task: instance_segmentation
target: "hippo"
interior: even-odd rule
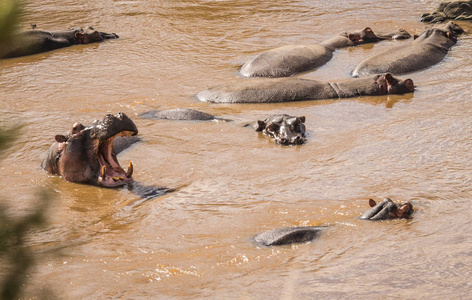
[[[106,33],[97,31],[90,27],[84,28],[73,28],[61,31],[57,31],[31,30],[19,33],[11,38],[14,40],[11,44],[0,51],[0,58],[11,58],[41,53],[78,44],[87,44],[96,42],[100,42],[106,39],[115,39],[119,37],[114,33]]]
[[[254,239],[256,242],[265,246],[275,246],[293,244],[310,242],[318,238],[322,231],[327,228],[323,227],[313,226],[308,226],[306,227],[289,227],[276,229],[264,232],[254,237]]]
[[[264,121],[258,120],[256,124],[253,126],[255,130],[274,138],[277,144],[286,145],[298,145],[302,144],[306,141],[306,137],[305,116],[297,117],[292,116],[285,114],[280,114],[278,115],[274,115],[267,118]]]
[[[318,45],[314,44],[308,45],[288,45],[269,50],[261,53],[243,65],[240,70],[240,74],[245,77],[287,77],[296,74],[313,70],[325,64],[332,59],[333,53],[336,49],[367,43],[371,43],[386,39],[397,39],[406,38],[410,36],[406,31],[402,30],[395,33],[378,36],[373,32],[371,28],[367,27],[362,30],[351,33],[343,33]]]
[[[149,119],[158,119],[181,120],[201,120],[205,121],[218,119],[214,116],[197,110],[184,108],[176,108],[178,109],[160,110],[152,110],[148,112],[143,113],[138,116]]]
[[[123,113],[120,112],[115,115],[107,114],[102,121],[96,121],[86,127],[80,123],[75,123],[70,131],[65,135],[55,135],[56,142],[49,149],[46,156],[41,165],[43,169],[52,174],[62,176],[66,181],[111,187],[121,186],[132,182],[133,164],[129,163],[127,172],[121,167],[117,159],[113,144],[115,137],[124,136],[134,136],[138,134],[138,129],[131,119]]]
[[[464,33],[464,29],[454,22],[452,21],[450,21],[444,24],[436,24],[431,28],[436,28],[452,33],[456,35],[459,35]],[[418,36],[415,36],[415,40],[417,37]]]
[[[266,246],[276,246],[293,244],[310,242],[316,240],[322,232],[327,226],[322,227],[318,226],[308,226],[304,227],[292,227],[280,228],[264,232],[254,237],[254,241],[259,244]],[[370,209],[365,212],[360,218],[363,220],[380,220],[399,219],[403,218],[408,219],[413,212],[413,206],[408,202],[401,204],[396,204],[389,198],[385,198],[382,202],[378,204],[372,199],[369,200]]]
[[[456,35],[450,31],[437,28],[432,28],[425,31],[412,42],[408,45],[400,46],[390,49],[384,52],[366,59],[359,64],[352,72],[352,76],[357,77],[384,73],[388,72],[397,75],[418,71],[429,67],[442,61],[451,47],[456,44],[457,40]]]
[[[385,198],[383,201],[377,204],[373,199],[369,199],[369,204],[372,208],[368,210],[359,218],[365,220],[382,220],[402,218],[408,219],[413,212],[413,207],[411,203],[407,202],[403,204],[397,204],[393,202],[390,198]]]
[[[358,78],[342,80],[337,82],[321,82],[314,80],[298,78],[277,78],[273,79],[263,78],[240,80],[232,84],[227,84],[219,85],[203,91],[195,96],[201,101],[217,103],[270,103],[296,101],[346,98],[362,96],[366,96],[409,93],[414,91],[414,85],[412,79],[397,79],[389,73],[362,78]]]
[[[441,2],[435,12],[426,13],[421,16],[421,22],[439,23],[444,21],[448,19],[461,20],[472,20],[472,1],[467,1],[456,0],[450,1]]]

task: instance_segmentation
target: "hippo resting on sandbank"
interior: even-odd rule
[[[138,116],[148,119],[158,119],[179,120],[199,120],[206,121],[218,119],[214,116],[210,114],[196,110],[192,109],[184,108],[175,108],[177,109],[161,110],[154,110],[143,113]]]
[[[114,33],[106,33],[97,31],[90,27],[84,28],[76,28],[60,31],[56,31],[32,30],[23,32],[12,36],[13,41],[7,46],[0,50],[0,58],[10,58],[36,54],[53,50],[79,44],[87,44],[96,42],[100,42],[106,39],[115,39],[119,37]]]
[[[201,92],[196,97],[201,101],[217,103],[270,103],[296,101],[346,98],[362,96],[367,96],[410,93],[414,91],[414,85],[411,79],[402,80],[396,78],[390,74],[384,74],[361,78],[348,79],[335,82],[320,82],[315,80],[296,78],[279,78],[273,79],[263,78],[240,80],[230,84],[219,85]]]
[[[285,114],[280,114],[278,115],[274,115],[267,118],[263,121],[259,119],[253,127],[256,131],[261,132],[273,138],[277,144],[286,145],[299,145],[305,143],[306,138],[305,116],[298,117],[292,116]]]
[[[327,227],[310,226],[306,227],[293,227],[281,228],[265,232],[253,237],[256,242],[265,246],[271,246],[284,245],[309,242],[317,239],[323,230],[326,230]],[[408,219],[413,212],[413,208],[410,202],[402,204],[396,204],[389,198],[385,198],[381,203],[377,204],[374,200],[370,199],[369,204],[372,208],[366,211],[360,218],[364,220],[385,220],[401,218]]]
[[[446,1],[440,3],[436,11],[430,13],[426,13],[422,15],[421,22],[427,22],[436,23],[445,21],[446,19],[463,20],[472,20],[472,1]]]
[[[402,29],[394,33],[378,36],[369,28],[367,27],[362,30],[351,33],[344,33],[328,40],[318,45],[314,44],[302,45],[288,45],[269,50],[261,53],[246,63],[241,67],[240,74],[246,77],[287,77],[296,74],[316,69],[331,60],[334,50],[366,43],[372,43],[387,39],[401,39],[411,37],[408,33]]]
[[[55,135],[56,142],[49,149],[46,157],[42,163],[42,167],[49,173],[62,176],[66,180],[71,182],[92,184],[99,185],[106,187],[115,187],[127,184],[133,181],[132,175],[133,171],[133,166],[130,161],[127,171],[124,171],[118,162],[113,144],[115,137],[122,136],[132,136],[137,135],[138,131],[136,126],[131,119],[123,113],[119,113],[115,115],[107,114],[102,121],[96,121],[86,127],[79,123],[75,123],[70,131],[65,135]]]
[[[384,52],[366,59],[359,64],[352,72],[352,76],[356,77],[389,72],[398,75],[418,71],[432,66],[442,61],[447,54],[449,49],[458,42],[454,32],[458,32],[460,27],[456,25],[450,27],[444,26],[441,28],[432,28],[425,31],[408,45],[400,46],[389,49]]]

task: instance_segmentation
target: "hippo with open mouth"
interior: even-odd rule
[[[118,162],[113,144],[115,137],[122,136],[133,136],[138,134],[138,129],[131,119],[123,113],[120,112],[115,115],[107,114],[102,121],[96,121],[86,127],[79,123],[74,123],[72,130],[65,135],[55,135],[56,142],[51,146],[41,166],[49,173],[62,176],[66,180],[71,182],[93,184],[100,185],[106,187],[115,187],[124,185],[133,181],[132,175],[133,171],[133,166],[130,161],[127,172],[122,168]]]
[[[311,242],[318,238],[322,231],[326,230],[327,226],[306,226],[304,227],[290,227],[280,228],[264,232],[254,237],[254,241],[265,246],[275,246]],[[413,212],[413,208],[412,204],[408,202],[401,204],[394,203],[390,198],[386,198],[378,204],[372,199],[369,200],[370,209],[365,212],[360,218],[364,220],[385,220],[403,218],[408,219]]]

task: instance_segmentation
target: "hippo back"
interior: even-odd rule
[[[246,63],[241,67],[240,74],[246,77],[285,77],[315,69],[327,63],[332,57],[332,50],[320,45],[288,45],[266,51],[265,51]]]
[[[256,242],[265,246],[286,245],[288,244],[301,243],[312,241],[318,238],[319,235],[323,229],[323,227],[318,227],[313,226],[309,227],[295,227],[281,228],[261,233],[254,238]]]

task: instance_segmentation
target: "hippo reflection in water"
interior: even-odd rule
[[[284,114],[280,115],[274,115],[265,119],[264,121],[258,120],[256,124],[253,126],[256,131],[259,131],[275,139],[276,143],[283,145],[296,145],[303,144],[306,140],[305,116],[297,117],[291,116]]]
[[[344,33],[334,37],[318,45],[314,44],[298,45],[288,45],[269,50],[261,53],[246,63],[241,67],[240,74],[246,77],[287,77],[296,74],[316,69],[331,60],[333,56],[333,52],[337,49],[368,43],[372,43],[387,39],[403,39],[411,37],[406,31],[401,29],[393,33],[382,35],[376,35],[371,28],[367,27],[361,30],[348,33]]]
[[[310,242],[318,238],[322,231],[328,227],[310,226],[307,227],[293,227],[281,228],[261,233],[253,238],[256,242],[265,246],[287,245],[290,244]],[[364,220],[384,220],[400,218],[409,218],[413,212],[413,208],[410,202],[402,204],[395,204],[390,198],[386,198],[378,204],[372,199],[369,200],[369,204],[372,208],[366,211],[360,218]]]
[[[78,44],[87,44],[96,42],[100,42],[106,39],[115,39],[119,37],[114,33],[108,33],[96,31],[91,27],[87,27],[85,28],[73,28],[61,31],[56,31],[32,30],[13,35],[11,44],[1,49],[0,54],[0,58],[10,58],[36,54]]]
[[[55,135],[56,142],[49,149],[46,157],[42,163],[42,167],[49,173],[62,176],[66,180],[71,182],[82,183],[95,184],[107,187],[116,187],[132,182],[133,165],[130,163],[126,172],[118,162],[113,144],[115,137],[122,136],[132,136],[137,135],[138,131],[136,126],[131,119],[123,113],[119,113],[115,115],[110,114],[106,115],[102,121],[96,121],[86,127],[79,123],[74,123],[72,130],[65,135]]]
[[[230,84],[222,84],[201,92],[196,96],[200,101],[204,101],[216,103],[270,103],[296,101],[347,98],[353,97],[409,93],[414,91],[414,85],[411,79],[402,80],[395,77],[388,73],[386,74],[378,75],[361,78],[354,78],[332,82],[321,82],[314,80],[298,78],[278,78],[272,79],[266,78],[262,78],[239,80]]]

